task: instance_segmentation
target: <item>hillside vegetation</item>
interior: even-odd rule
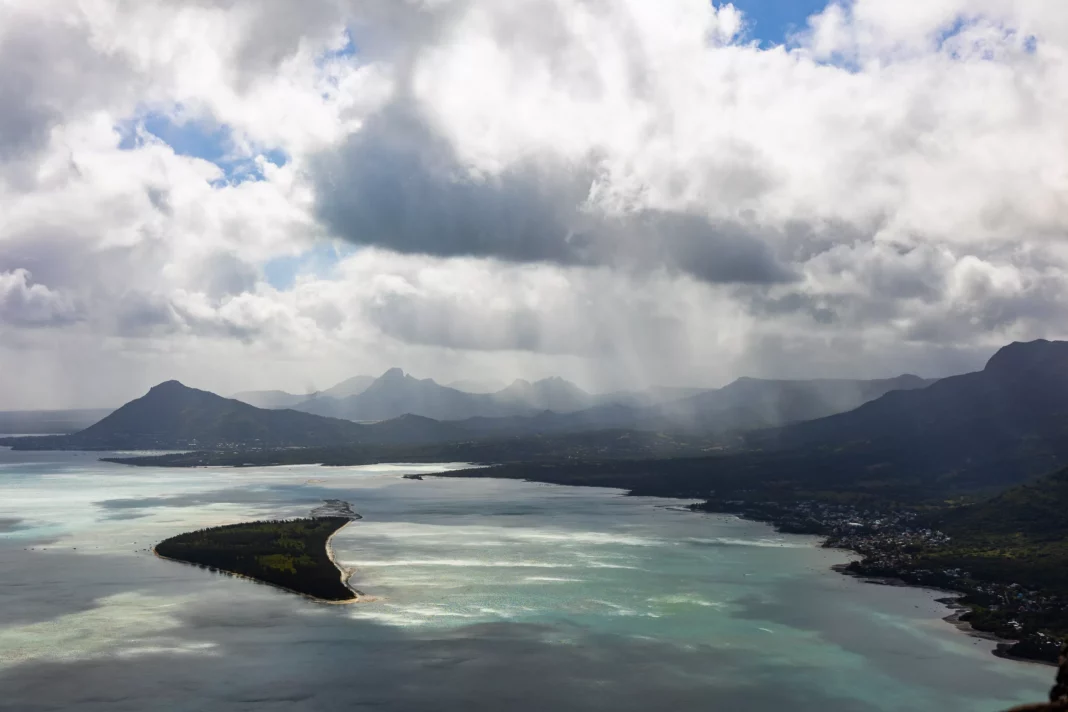
[[[1010,579],[1026,586],[1056,590],[1068,595],[1068,469],[1063,469],[1054,474],[1011,489],[993,498],[974,505],[950,509],[934,518],[933,524],[953,538],[950,545],[928,557],[932,565],[964,568],[976,575]]]

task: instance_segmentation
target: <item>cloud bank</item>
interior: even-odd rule
[[[394,366],[438,378],[564,375],[603,388],[655,383],[716,385],[737,376],[880,376],[907,370],[936,375],[978,366],[997,345],[1015,339],[1063,337],[1068,329],[1068,19],[1055,0],[932,0],[921,5],[881,0],[831,2],[781,45],[753,35],[758,25],[731,4],[691,0],[515,0],[312,0],[299,4],[245,0],[141,1],[1,0],[0,7],[0,299],[0,370],[24,376],[0,382],[0,408],[114,404],[169,376],[227,393],[255,387],[307,388]]]

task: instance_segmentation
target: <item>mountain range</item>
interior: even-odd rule
[[[825,379],[807,380],[772,380],[741,378],[723,388],[702,393],[660,407],[667,417],[691,423],[699,429],[731,428],[748,430],[810,420],[852,410],[889,392],[921,389],[933,384],[934,380],[907,374],[895,378],[870,380]]]
[[[655,389],[592,395],[569,381],[556,377],[531,382],[520,379],[494,392],[473,392],[439,384],[432,379],[417,379],[394,367],[377,379],[360,376],[308,397],[277,391],[244,392],[234,398],[263,408],[290,408],[309,413],[361,422],[385,421],[406,414],[459,422],[474,433],[551,432],[613,428],[649,430],[680,429],[699,432],[731,432],[781,425],[847,411],[893,390],[923,388],[934,381],[909,375],[877,380],[771,380],[742,378],[721,389]]]
[[[228,452],[228,462],[248,451],[287,451],[286,462],[318,461],[326,447],[331,463],[365,461],[371,447],[390,446],[374,457],[414,457],[487,462],[565,462],[583,458],[669,457],[691,456],[689,460],[662,461],[653,480],[642,464],[612,466],[612,473],[634,468],[634,489],[653,487],[681,497],[761,489],[767,497],[795,497],[826,492],[898,500],[997,491],[1068,464],[1068,342],[1037,341],[1006,346],[991,358],[983,370],[928,383],[911,375],[877,381],[764,381],[743,378],[726,387],[655,406],[601,405],[565,414],[547,410],[528,415],[439,420],[413,414],[384,418],[414,402],[433,412],[454,414],[476,408],[507,412],[516,402],[561,405],[581,403],[590,395],[559,379],[517,384],[491,395],[465,393],[392,370],[355,396],[316,399],[324,404],[359,405],[364,413],[384,419],[363,423],[293,410],[267,410],[171,382],[162,384],[90,427],[70,436],[0,439],[0,444],[25,449],[178,449]],[[775,423],[841,408],[873,397],[849,411],[780,426]]]
[[[233,395],[233,399],[244,402],[259,408],[274,409],[292,408],[300,404],[320,398],[344,398],[361,393],[376,380],[373,376],[354,376],[326,390],[303,395],[295,394],[280,390],[250,391],[241,392]]]
[[[988,497],[1068,466],[1068,342],[1037,341],[1011,344],[998,351],[982,370],[942,379],[924,388],[892,391],[851,411],[809,421],[742,433],[686,451],[644,459],[559,457],[553,464],[500,457],[501,466],[471,472],[474,477],[504,477],[562,484],[613,487],[643,495],[709,499],[721,502],[842,502],[883,507],[914,506],[941,508],[948,502],[960,503]]]
[[[911,476],[937,477],[968,488],[1018,482],[1068,462],[1068,342],[1041,340],[1027,343],[1014,343],[999,350],[981,371],[945,378],[923,389],[890,392],[851,411],[775,429],[753,432],[745,437],[750,449],[841,453],[840,459],[906,472]]]
[[[362,444],[432,443],[478,439],[558,435],[611,430],[710,434],[738,432],[851,407],[896,387],[920,387],[926,382],[911,376],[876,381],[765,381],[743,378],[727,387],[661,403],[655,401],[672,391],[594,396],[562,378],[548,378],[531,383],[521,379],[491,394],[467,393],[391,369],[377,379],[353,378],[297,404],[295,408],[259,408],[249,403],[186,387],[176,381],[163,383],[92,425],[73,434],[19,442],[17,447],[39,449],[197,449],[307,447],[328,447]],[[242,396],[266,404],[286,403],[293,395],[282,392],[258,392]]]
[[[298,410],[319,415],[343,418],[355,421],[379,421],[410,414],[442,420],[461,420],[473,417],[499,417],[531,413],[553,408],[566,412],[588,407],[594,403],[593,397],[563,379],[548,379],[534,383],[518,381],[498,392],[487,394],[469,393],[438,384],[432,379],[417,379],[397,368],[389,370],[358,393],[343,397],[320,396],[294,406]]]

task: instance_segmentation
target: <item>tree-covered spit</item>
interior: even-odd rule
[[[346,601],[355,599],[356,595],[342,580],[342,574],[332,561],[327,550],[327,542],[331,535],[351,521],[348,517],[324,517],[308,519],[261,521],[203,529],[169,538],[155,547],[156,553],[163,557],[212,569],[241,575],[325,601]]]

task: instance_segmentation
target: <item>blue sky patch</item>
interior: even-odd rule
[[[329,276],[335,266],[343,259],[354,253],[359,248],[343,243],[323,242],[298,255],[275,258],[266,263],[263,268],[266,280],[276,289],[285,291],[291,288],[299,274],[308,274],[320,277]]]
[[[226,125],[198,119],[175,120],[172,116],[159,112],[148,112],[137,117],[121,122],[117,127],[121,137],[119,148],[125,150],[137,148],[139,144],[139,130],[149,133],[169,145],[176,154],[203,159],[215,164],[223,171],[225,178],[216,185],[236,184],[248,180],[262,180],[265,175],[253,156],[237,155],[232,129]],[[279,166],[285,165],[288,161],[286,154],[279,149],[267,149],[260,154],[269,162]]]
[[[348,58],[356,55],[358,50],[351,33],[347,29],[344,34],[345,38],[345,42],[339,47],[322,53],[317,59],[317,66],[321,68],[329,62],[335,60]]]
[[[745,14],[747,36],[751,39],[758,40],[762,47],[786,43],[790,36],[805,29],[809,17],[820,12],[830,4],[830,0],[732,0],[732,4]],[[727,4],[726,2],[716,2],[717,6]]]

